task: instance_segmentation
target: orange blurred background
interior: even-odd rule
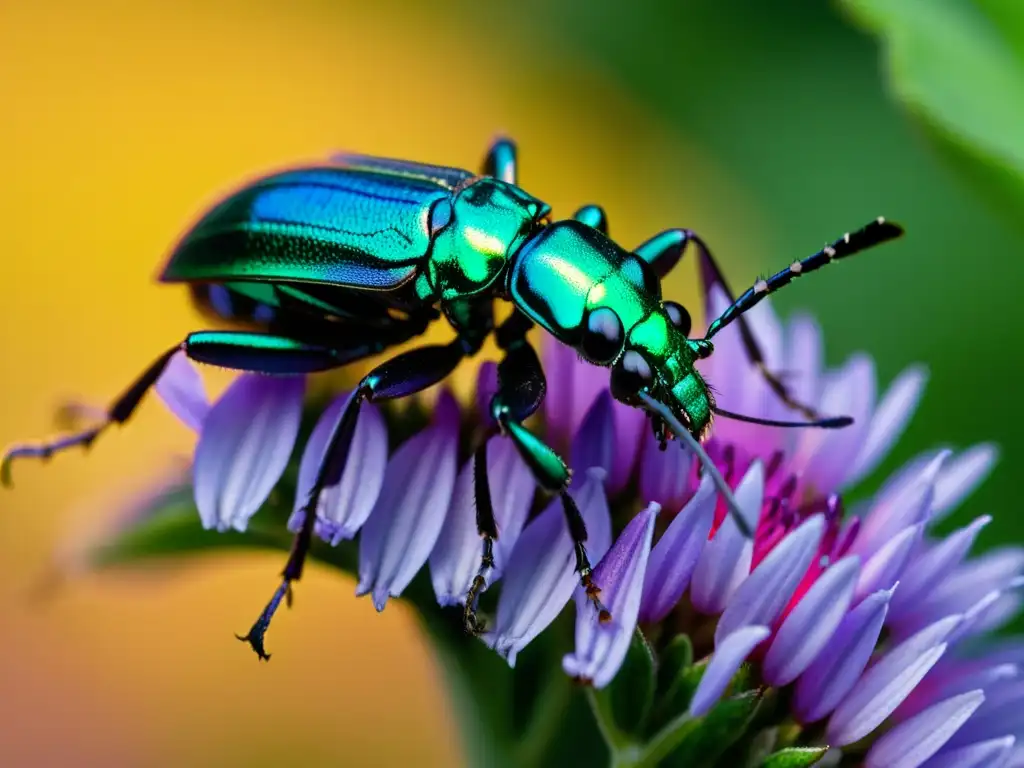
[[[668,225],[694,225],[730,255],[757,223],[738,190],[623,93],[558,50],[498,50],[483,29],[465,27],[450,13],[302,0],[277,5],[263,0],[39,2],[0,6],[0,83],[2,162],[0,250],[7,287],[0,310],[4,371],[0,444],[42,436],[52,429],[54,408],[70,396],[104,404],[156,355],[199,323],[180,290],[154,285],[153,277],[168,246],[207,203],[253,173],[341,148],[475,168],[491,135],[504,130],[520,141],[523,184],[566,216],[581,203],[599,201],[609,210],[613,234],[629,245]],[[231,636],[249,625],[275,583],[281,555],[232,555],[186,564],[164,579],[128,571],[74,582],[45,604],[32,600],[32,586],[69,535],[104,519],[191,445],[192,436],[151,400],[127,429],[109,433],[86,458],[75,452],[43,467],[20,463],[15,469],[16,489],[2,494],[0,600],[0,764],[7,766],[81,765],[188,766],[460,764],[459,745],[437,672],[411,613],[396,601],[381,616],[338,574],[314,568],[298,589],[297,609],[280,617],[268,641],[275,660],[265,666]],[[702,207],[698,189],[733,201],[727,225]],[[670,290],[685,302],[693,299],[687,271]],[[693,200],[683,212],[668,201]]]

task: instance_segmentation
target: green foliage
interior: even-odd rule
[[[827,747],[792,747],[778,751],[768,756],[761,764],[761,768],[805,768],[816,764],[828,751]]]
[[[625,661],[616,678],[599,695],[609,696],[611,711],[619,728],[627,733],[637,734],[641,732],[652,706],[655,689],[655,659],[653,651],[640,631],[636,630]]]
[[[747,728],[757,711],[762,699],[761,691],[748,691],[736,696],[722,700],[704,717],[696,721],[697,727],[690,728],[661,764],[675,768],[686,768],[697,765],[714,765],[716,760],[731,746],[746,735]]]
[[[1024,119],[1024,4],[1003,2],[965,2],[954,0],[843,0],[843,5],[884,40],[889,84],[894,94],[927,125],[929,133],[961,172],[965,173],[1018,224],[1024,223]]]

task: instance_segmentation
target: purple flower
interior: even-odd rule
[[[523,530],[508,560],[502,591],[498,604],[495,628],[486,638],[488,644],[505,657],[513,667],[518,653],[556,618],[579,587],[572,544],[566,524],[561,501],[556,498]],[[604,471],[595,467],[588,472],[586,480],[573,495],[590,533],[588,550],[595,559],[602,556],[610,544],[611,530],[609,512],[604,489]]]
[[[353,538],[368,518],[378,498],[384,481],[388,450],[386,426],[379,410],[373,404],[365,404],[362,409],[353,438],[350,456],[338,483],[324,489],[318,501],[315,535],[336,546],[340,541]],[[294,510],[288,524],[288,529],[296,533],[302,526],[306,501],[314,483],[317,470],[324,454],[333,429],[353,395],[350,393],[337,398],[323,413],[307,442],[300,464]]]
[[[982,639],[1018,612],[1024,580],[1024,548],[1008,546],[971,558],[970,549],[988,516],[942,537],[933,528],[985,478],[997,458],[992,446],[930,451],[915,457],[848,513],[843,495],[878,467],[909,421],[924,388],[925,372],[912,366],[881,392],[870,356],[856,355],[835,370],[824,368],[821,331],[809,317],[781,323],[764,300],[748,316],[769,368],[785,372],[790,392],[825,413],[854,415],[855,425],[841,430],[777,429],[720,419],[705,447],[727,481],[755,537],[745,539],[706,474],[675,443],[663,451],[641,412],[613,401],[606,371],[585,364],[570,348],[548,341],[543,352],[548,385],[543,424],[530,427],[568,459],[575,476],[568,490],[584,518],[593,581],[611,618],[605,622],[581,587],[563,504],[557,497],[535,504],[535,480],[510,440],[497,433],[488,406],[498,384],[493,363],[481,366],[474,407],[463,408],[442,392],[431,424],[390,450],[388,434],[394,411],[365,403],[341,478],[320,497],[315,533],[332,545],[359,536],[358,594],[370,594],[378,609],[402,593],[427,562],[438,604],[463,605],[479,572],[493,612],[482,640],[514,666],[518,655],[575,600],[575,643],[561,661],[565,673],[599,690],[614,680],[638,631],[665,644],[678,632],[690,635],[703,673],[681,717],[704,718],[732,688],[741,664],[748,663],[758,684],[787,690],[788,718],[836,750],[855,748],[868,766],[985,766],[1008,762],[1024,729],[1024,643],[987,653]],[[196,503],[206,527],[244,529],[284,473],[298,435],[304,389],[302,380],[243,376],[210,408],[198,377],[185,360],[175,357],[157,388],[169,407],[199,433],[194,470]],[[767,419],[793,418],[746,358],[736,327],[716,336],[716,353],[699,364],[723,408]],[[320,416],[303,450],[290,528],[296,531],[320,459],[348,398],[339,396]],[[478,532],[473,452],[487,434],[487,479],[497,530],[493,568],[481,570],[484,545]],[[724,306],[725,296],[715,288],[708,297],[708,317]]]
[[[225,531],[232,528],[244,532],[249,520],[267,498],[287,466],[298,433],[305,382],[300,378],[271,378],[245,374],[238,378],[210,410],[202,424],[194,461],[194,483],[196,502],[204,527]]]
[[[602,586],[602,600],[613,618],[603,622],[592,601],[584,594],[577,594],[576,653],[565,656],[562,665],[568,674],[582,681],[588,681],[596,688],[602,688],[612,680],[624,660],[635,629],[656,517],[661,508],[653,502],[647,509],[633,518],[613,545],[594,570],[593,580]]]
[[[445,394],[446,403],[439,403],[434,425],[412,437],[395,451],[385,470],[383,487],[360,536],[357,595],[371,594],[377,611],[383,610],[389,596],[399,596],[426,562],[441,532],[451,500],[455,480],[458,430],[457,409],[450,395]]]

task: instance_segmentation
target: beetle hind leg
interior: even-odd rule
[[[362,402],[402,398],[424,390],[447,378],[465,356],[469,348],[461,338],[446,345],[425,346],[401,354],[376,367],[362,379],[355,393],[335,424],[303,510],[302,526],[295,536],[290,554],[282,574],[282,582],[246,635],[235,635],[241,640],[248,643],[261,660],[269,659],[264,646],[265,635],[282,600],[290,604],[292,584],[301,578],[312,540],[319,498],[325,489],[340,482],[348,457]]]
[[[192,360],[237,370],[271,374],[295,375],[330,369],[379,351],[382,345],[374,338],[360,339],[347,348],[336,348],[306,343],[286,337],[252,332],[230,331],[203,331],[190,334],[184,341],[164,352],[138,377],[106,411],[98,414],[100,421],[94,426],[42,443],[17,445],[7,450],[0,462],[0,481],[5,486],[12,485],[12,466],[15,460],[26,458],[46,459],[75,446],[90,447],[104,430],[115,424],[122,424],[130,419],[147,393],[157,383],[171,359],[177,352],[182,351]]]
[[[88,449],[105,429],[113,424],[122,424],[130,418],[146,393],[156,382],[179,347],[175,346],[166,351],[143,372],[110,407],[98,425],[49,441],[33,444],[16,445],[8,449],[0,462],[0,481],[5,486],[12,486],[12,466],[15,460],[23,458],[36,458],[47,460],[56,454],[77,446]]]

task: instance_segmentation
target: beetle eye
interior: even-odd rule
[[[618,355],[622,347],[624,339],[624,330],[621,320],[613,310],[602,306],[590,313],[587,322],[582,341],[582,351],[586,357],[594,363],[609,365]]]
[[[664,302],[664,309],[672,325],[683,333],[683,335],[688,336],[690,332],[692,323],[689,312],[681,304],[672,301]]]
[[[613,368],[611,375],[611,390],[614,397],[620,400],[635,396],[639,392],[653,383],[653,374],[650,366],[642,354],[634,350],[628,350]]]
[[[451,202],[447,199],[442,198],[431,208],[429,216],[429,225],[430,235],[433,236],[449,224],[453,217],[453,208]]]

